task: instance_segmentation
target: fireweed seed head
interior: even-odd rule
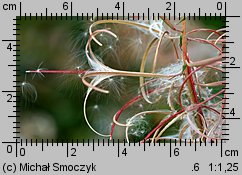
[[[163,28],[163,21],[150,21],[149,27],[149,31],[154,37],[158,38],[163,34],[165,30]],[[158,32],[153,32],[156,31]]]
[[[99,86],[101,89],[105,89],[109,91],[110,95],[112,95],[116,97],[117,96],[121,96],[125,91],[125,87],[126,87],[124,83],[124,79],[123,81],[120,77],[110,77],[102,81],[99,85]]]
[[[186,119],[183,119],[181,126],[180,124],[179,138],[182,139],[191,139],[193,137],[192,134],[193,133],[192,130],[189,125]]]
[[[173,82],[175,86],[180,86],[182,82],[182,76],[178,74],[181,74],[183,69],[183,62],[181,61],[177,61],[179,62],[173,63],[171,64],[166,66],[166,67],[161,68],[158,72],[159,74],[168,75],[176,75],[176,76],[169,78],[163,78],[157,79],[157,83],[156,81],[158,88],[159,86],[162,87],[167,87],[171,85]]]
[[[80,93],[83,92],[85,88],[83,84],[81,82],[81,78],[83,74],[79,73],[75,75],[70,74],[66,74],[58,76],[56,79],[58,83],[58,85],[57,89],[61,92],[67,95],[68,97],[76,99],[81,98],[85,95]],[[73,69],[74,70],[83,70],[78,66]]]
[[[198,81],[200,82],[198,83],[204,83],[204,79],[208,76],[207,75],[208,70],[204,70],[202,69],[200,70],[195,73]]]
[[[189,126],[192,130],[199,130],[196,123],[195,118],[197,114],[197,110],[192,110],[194,111],[190,111],[186,112],[185,117],[184,118]]]
[[[84,49],[74,49],[73,52],[72,50],[68,56],[68,60],[66,62],[66,69],[75,68],[79,67],[80,68],[83,70],[89,69],[89,67],[87,61],[86,54]]]
[[[211,121],[207,123],[210,123],[210,127],[209,131],[207,135],[210,137],[217,138],[221,138],[222,136],[223,131],[222,128],[223,125],[222,124],[226,121],[220,118],[219,118],[215,121]]]
[[[196,110],[192,110],[194,111],[190,111],[186,113],[186,117],[185,118],[190,128],[192,133],[193,133],[192,138],[196,139],[204,137],[205,138],[209,141],[212,139],[217,139],[213,137],[210,137],[212,136],[206,134],[206,132],[210,132],[209,131],[206,126],[205,130],[202,131],[200,130],[198,124],[197,126],[196,118],[198,114],[198,111]],[[206,120],[202,122],[204,122],[207,120],[203,119],[204,120]],[[211,132],[211,129],[210,130]]]
[[[100,34],[96,35],[96,40],[97,38],[99,42],[102,43],[102,46],[97,49],[102,48],[107,48],[111,49],[112,48],[116,48],[119,40],[117,39],[118,37],[116,36],[115,38],[114,36],[109,34],[110,33],[101,32]],[[113,31],[111,28],[110,31]],[[115,31],[114,32],[115,34]]]
[[[110,132],[111,128],[111,124],[110,124],[112,121],[111,117],[107,117],[110,116],[111,116],[116,112],[114,111],[118,109],[114,107],[111,110],[110,108],[108,109],[104,107],[106,106],[101,103],[104,102],[100,99],[97,103],[92,104],[88,104],[87,111],[89,122],[92,127],[98,132],[100,133],[107,134]]]
[[[153,92],[148,94],[147,97],[149,100],[150,102],[151,100],[152,104],[156,103],[161,100],[162,95],[161,97],[161,91],[156,90]]]
[[[178,39],[181,33],[180,32],[175,30],[171,28],[171,25],[174,25],[172,26],[179,30],[182,28],[182,24],[177,21],[169,20],[169,22],[167,23],[168,22],[163,22],[163,26],[162,30],[164,31],[168,31],[169,33],[169,37],[173,38],[177,38]],[[169,23],[169,25],[167,24]]]
[[[175,86],[173,87],[179,87],[182,83],[182,76],[178,74],[181,74],[183,66],[183,62],[182,61],[178,61],[178,62],[170,64],[160,69],[157,73],[169,76],[171,75],[172,76],[171,77],[157,78],[145,78],[146,82],[144,85],[146,92],[150,92],[148,91],[152,90],[152,92],[147,94],[146,96],[151,103],[155,103],[159,101],[162,99],[167,98],[169,90],[170,89],[172,84]],[[172,75],[173,75],[174,75],[173,78]]]
[[[83,46],[85,46],[87,41],[89,37],[89,33],[88,31],[89,27],[93,22],[85,20],[86,21],[79,21],[71,22],[72,24],[71,29],[72,27],[72,30],[69,35],[68,37],[67,48],[70,49],[71,52],[76,49],[83,49]]]
[[[220,138],[224,135],[222,135],[223,131],[222,128],[223,120],[219,120],[215,121],[210,120],[208,121],[207,122],[209,126],[207,133],[207,136],[210,138]]]
[[[197,90],[200,90],[200,92],[201,98],[205,99],[210,98],[208,97],[212,95],[212,89],[211,89],[207,87],[200,87],[200,89],[198,89],[198,88],[197,86]],[[213,100],[209,101],[208,101],[207,105],[208,104],[209,106],[213,103],[211,102],[215,100]]]
[[[109,45],[105,45],[96,50],[95,51],[95,55],[97,55],[97,57],[100,61],[101,62],[109,67],[113,68],[114,69],[120,69],[121,67],[122,62],[117,50],[118,49],[115,45],[111,45],[111,44]]]
[[[118,52],[124,61],[122,65],[124,68],[129,69],[133,68],[139,64],[140,60],[141,59],[146,46],[146,41],[148,36],[144,35],[141,35],[139,31],[135,31],[133,35],[134,36],[126,36],[126,38],[122,40],[120,40],[120,46]],[[137,37],[134,37],[135,36]]]
[[[107,30],[98,30],[97,32],[96,30],[92,37],[89,37],[89,39],[86,45],[85,49],[86,57],[88,61],[89,65],[91,68],[92,69],[96,71],[112,71],[114,70],[104,64],[103,63],[102,59],[92,51],[91,43],[93,39],[93,37],[99,34],[99,35],[103,33],[106,33],[112,36],[112,37],[116,37],[116,35],[114,33]]]
[[[222,74],[223,74],[222,72],[214,69],[209,69],[208,68],[207,73],[203,80],[204,83],[209,83],[219,81],[221,81],[223,76]],[[214,66],[220,69],[222,69],[217,66]]]
[[[69,38],[66,45],[68,52],[69,50],[68,60],[67,58],[67,63],[68,67],[70,67],[74,65],[77,65],[86,63],[86,59],[85,46],[89,38],[88,28],[82,29],[84,31],[80,32],[81,31],[79,28],[75,27],[72,28],[74,28],[72,32],[69,36]],[[78,29],[75,29],[76,28]]]
[[[22,95],[26,101],[27,102],[29,102],[34,103],[37,99],[37,92],[35,87],[29,83],[25,81],[24,80],[21,84],[21,91]]]
[[[73,34],[73,36],[70,36],[69,42],[67,43],[67,47],[70,51],[70,53],[74,53],[76,52],[77,57],[78,55],[78,51],[82,51],[83,50],[83,46],[85,46],[87,39],[88,41],[88,37],[89,37],[87,32],[83,32],[78,34]]]
[[[191,101],[190,96],[189,98],[189,93],[190,93],[188,88],[189,87],[185,86],[182,92],[181,96],[181,100],[182,104],[184,107],[188,107],[192,104]]]
[[[172,63],[168,65],[165,67],[161,68],[159,72],[160,74],[169,75],[173,75],[181,73],[182,69],[183,69],[183,65],[184,65],[183,61],[180,60],[175,63]]]
[[[83,108],[84,118],[89,128],[95,133],[100,136],[106,137],[110,137],[110,135],[96,130],[97,129],[94,129],[92,125],[89,121],[87,110],[87,102],[91,92],[92,92],[93,89],[90,87],[88,87],[85,98],[84,99]],[[113,77],[110,75],[98,75],[94,77],[90,83],[93,87],[96,87],[98,85],[104,80]],[[95,115],[100,115],[103,113],[98,113]],[[91,59],[90,61],[92,61]]]
[[[128,133],[129,137],[133,137],[135,139],[141,139],[147,134],[150,129],[150,125],[148,121],[147,122],[144,115],[141,115],[132,119],[127,119],[126,122],[129,126],[129,128]]]
[[[207,108],[203,108],[204,117],[205,119],[208,123],[208,129],[212,127],[213,125],[214,127],[214,123],[212,122],[219,122],[221,120],[221,116],[220,114],[222,111],[221,106],[220,109],[215,111],[206,109]]]

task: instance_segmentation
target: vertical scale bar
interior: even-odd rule
[[[16,16],[16,21],[14,25],[15,26],[14,29],[15,30],[14,35],[16,36],[15,41],[15,45],[12,46],[15,46],[15,54],[13,60],[15,66],[15,70],[16,72],[14,76],[14,86],[13,86],[15,89],[15,99],[13,109],[14,107],[15,116],[21,117],[20,116],[20,109],[19,111],[20,105],[20,95],[21,95],[18,91],[19,86],[20,88],[18,81],[18,77],[20,76],[18,72],[19,72],[18,67],[18,63],[19,59],[18,58],[20,55],[20,47],[18,50],[18,46],[21,45],[17,42],[20,41],[17,37],[20,35],[17,31],[20,31],[20,29],[18,29],[18,20],[21,20],[22,10],[22,2],[20,2],[19,5],[20,15],[18,19]],[[18,135],[20,132],[19,133],[18,128],[21,129],[18,126],[17,117],[15,117],[15,122],[13,122],[15,125],[15,127],[13,127],[15,131],[14,130],[15,136],[12,138],[16,139],[16,157],[17,157],[17,144],[18,140],[17,139],[20,138]]]
[[[20,53],[17,52],[20,52],[20,48],[18,49],[17,50],[17,46],[21,44],[16,43],[18,42],[17,37],[18,35],[14,35],[16,36],[15,40],[16,38],[15,45],[15,59],[14,57],[15,61],[15,66],[16,64],[15,68],[17,69],[18,59],[18,54],[20,57]],[[16,139],[16,141],[16,145],[15,143],[16,151],[16,157],[18,157],[18,141],[17,139],[19,138],[21,138],[17,136],[17,133],[16,134],[16,136],[14,137],[12,137]],[[18,95],[18,90],[17,83],[18,85],[17,80],[17,76],[15,76],[15,88],[16,86],[15,91],[16,89],[15,96],[17,97]],[[19,20],[21,20],[22,12],[22,2],[20,2],[19,7],[20,12],[18,13],[20,13]],[[15,106],[16,115],[14,116],[17,116],[18,107],[17,107],[18,105],[16,104],[20,103],[19,104],[21,103],[17,102],[19,100],[17,100],[18,98],[14,98],[16,99]],[[17,131],[17,117],[15,119],[15,127],[16,131]],[[18,32],[17,28],[18,24],[17,26],[17,21],[16,19],[15,25],[16,29],[15,32],[16,30],[15,34],[17,34],[17,30]],[[17,71],[16,74],[18,74]],[[19,116],[20,118],[20,115]]]
[[[227,16],[226,18],[227,14],[227,3],[225,2],[224,14],[225,18],[224,16],[225,20],[225,26],[227,26]],[[222,156],[222,144],[223,140],[221,140],[221,158]],[[228,104],[225,104],[225,106],[224,106],[226,109],[227,105]],[[225,57],[227,57],[227,55],[225,52]],[[223,124],[222,126],[222,130],[224,128]],[[226,68],[225,67],[225,72],[227,72]],[[226,98],[225,100],[225,103],[227,102]],[[225,139],[227,139],[225,134],[224,138],[225,136]],[[226,51],[227,53],[227,49],[226,47]],[[226,36],[225,41],[227,38]],[[225,45],[227,46],[226,42]],[[228,34],[224,35],[227,36],[227,35]],[[223,92],[226,93],[226,92],[227,91]],[[226,131],[225,132],[227,135]],[[227,32],[227,29],[226,30]],[[226,63],[225,64],[226,66]],[[227,84],[227,81],[226,82]],[[223,112],[223,109],[222,110]],[[222,136],[223,138],[223,135]]]

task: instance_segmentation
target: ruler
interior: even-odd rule
[[[240,37],[240,29],[239,24],[241,23],[239,2],[213,1],[206,1],[196,2],[188,0],[180,2],[178,1],[156,1],[148,2],[134,1],[130,2],[126,1],[89,1],[82,2],[73,0],[71,1],[49,1],[34,2],[29,0],[15,1],[8,1],[4,0],[0,3],[2,24],[1,35],[1,81],[1,103],[2,107],[1,134],[1,174],[90,174],[114,174],[135,173],[139,174],[154,173],[166,173],[175,174],[179,173],[196,174],[241,174],[241,161],[240,152],[242,144],[239,138],[239,134],[241,130],[240,123],[240,93],[241,84],[239,80],[241,60],[240,59],[241,53],[239,52],[241,44]],[[224,61],[226,72],[222,75],[226,82],[226,108],[224,113],[227,122],[223,124],[223,136],[222,140],[216,140],[209,143],[198,140],[193,140],[178,141],[169,139],[165,141],[137,143],[120,140],[98,139],[79,139],[75,138],[61,139],[23,139],[21,136],[19,119],[21,115],[19,104],[21,100],[21,94],[18,77],[20,76],[21,60],[21,53],[20,36],[22,28],[19,22],[24,20],[41,21],[51,21],[60,20],[83,21],[93,19],[106,20],[104,19],[137,20],[141,20],[147,18],[151,21],[161,16],[170,20],[175,19],[200,20],[202,17],[208,20],[215,19],[225,21],[226,35],[226,49],[224,52],[228,61]]]

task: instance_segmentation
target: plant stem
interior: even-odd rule
[[[45,74],[43,73],[48,74],[81,74],[87,72],[84,70],[29,70],[25,72],[28,73],[40,73]]]
[[[186,26],[186,21],[185,19],[182,23],[182,44],[183,58],[184,64],[189,63],[191,62],[189,56],[188,57],[187,47],[187,43]],[[190,93],[190,96],[192,103],[196,104],[199,103],[198,98],[195,87],[195,82],[194,84],[193,78],[194,77],[190,76],[187,82],[188,89]],[[201,115],[198,115],[196,121],[196,123],[199,129],[202,130],[204,129],[202,120],[201,116],[203,116],[202,111],[200,108],[198,111]],[[184,72],[185,79],[192,71],[192,69],[188,64]]]

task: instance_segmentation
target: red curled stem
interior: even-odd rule
[[[28,70],[30,71],[26,71],[26,73],[35,73],[50,74],[82,74],[86,72],[85,70]]]
[[[165,119],[160,122],[150,133],[146,136],[142,142],[144,142],[148,139],[149,139],[152,134],[158,129],[163,126],[169,121],[173,119],[177,116],[185,111],[185,109],[183,109],[181,110]]]
[[[115,115],[115,120],[118,120],[123,111],[133,104],[134,103],[143,98],[143,96],[141,95],[139,95],[130,100],[123,106],[122,107]],[[113,136],[114,129],[116,125],[114,122],[111,127],[110,135],[110,139],[112,140],[112,136]],[[147,94],[149,94],[155,91],[157,89],[155,89],[148,91]]]
[[[194,73],[198,71],[205,66],[202,66],[196,69],[189,73],[191,74],[187,75],[181,86],[179,91],[178,98],[179,105],[183,108],[184,108],[181,101],[181,95],[184,87],[186,83]]]

